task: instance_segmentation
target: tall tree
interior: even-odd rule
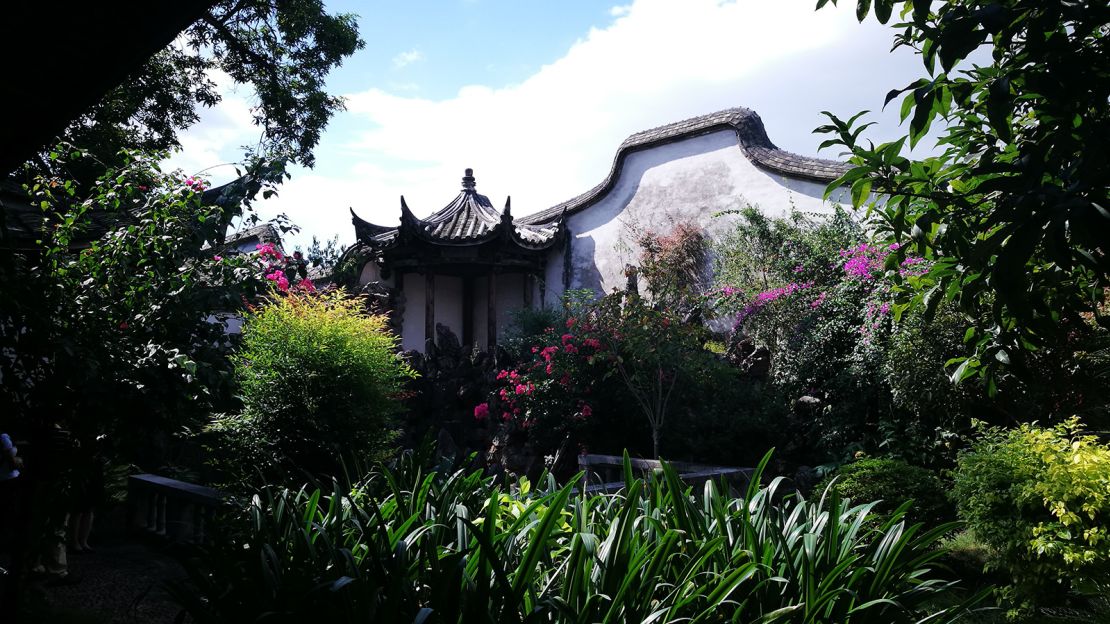
[[[867,204],[883,235],[906,245],[889,259],[892,270],[905,252],[921,253],[935,260],[928,274],[904,279],[891,272],[905,298],[902,305],[922,305],[932,311],[943,298],[957,301],[966,311],[992,319],[967,334],[976,354],[962,361],[953,376],[958,379],[985,373],[996,364],[1021,364],[1025,353],[1056,342],[1091,317],[1104,326],[1109,325],[1102,305],[1110,282],[1110,115],[1110,6],[1103,0],[857,0],[857,18],[862,21],[871,15],[886,24],[901,6],[894,47],[910,47],[920,55],[925,76],[888,94],[887,104],[902,95],[901,118],[910,120],[906,136],[877,146],[861,139],[861,113],[845,121],[827,112],[832,123],[817,130],[834,135],[822,145],[847,147],[853,168],[829,187],[850,184],[855,205]],[[916,160],[903,153],[924,138],[934,124],[942,124],[939,155]],[[990,62],[981,65],[967,60],[981,48],[990,53]],[[883,201],[869,201],[870,192],[881,193]]]
[[[261,131],[262,152],[279,153],[310,168],[314,162],[312,151],[330,117],[343,108],[342,99],[325,91],[325,76],[363,45],[354,14],[328,14],[321,0],[220,0],[171,45],[155,55],[135,74],[71,123],[60,139],[92,152],[102,164],[119,165],[119,149],[167,150],[179,147],[179,133],[199,121],[200,108],[216,105],[222,98],[211,73],[219,71],[252,88],[257,99],[252,114]],[[40,170],[51,166],[44,152],[37,160]],[[93,180],[101,172],[93,170],[85,175]]]

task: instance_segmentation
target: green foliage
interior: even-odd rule
[[[933,465],[954,459],[947,445],[952,432],[967,428],[977,395],[974,387],[952,389],[944,364],[966,352],[962,341],[967,321],[948,306],[931,318],[910,311],[897,318],[884,263],[899,250],[867,244],[860,226],[843,210],[819,221],[795,213],[784,218],[768,218],[749,208],[741,212],[733,232],[718,245],[719,281],[712,304],[719,315],[735,315],[737,331],[770,350],[771,366],[768,377],[773,392],[764,394],[764,403],[778,401],[786,408],[802,397],[811,397],[812,409],[796,411],[788,426],[795,435],[789,454],[799,462],[840,464],[859,450],[896,456],[916,464]],[[925,260],[907,255],[897,271],[908,275],[922,271]]]
[[[336,269],[348,246],[339,244],[338,234],[322,242],[314,235],[309,246],[306,250],[302,250],[300,244],[295,247],[294,252],[301,252],[303,256],[312,267],[317,267],[329,271]]]
[[[1104,591],[1110,580],[1110,537],[1106,534],[1110,510],[1110,447],[1081,432],[1079,420],[1074,419],[1050,429],[1027,424],[1011,430],[987,429],[971,449],[961,455],[955,477],[954,493],[961,516],[978,537],[997,553],[998,564],[1011,576],[1019,600],[1036,604],[1047,599],[1060,585],[1082,592]]]
[[[928,75],[888,94],[887,103],[903,94],[901,117],[910,120],[907,135],[878,147],[862,139],[858,115],[844,121],[828,113],[832,123],[817,130],[832,135],[822,146],[840,145],[850,150],[853,168],[828,187],[851,186],[854,205],[860,206],[873,191],[885,196],[883,202],[869,204],[880,234],[933,261],[927,274],[894,281],[901,304],[933,311],[942,298],[954,301],[973,318],[986,318],[968,338],[975,344],[975,355],[965,358],[955,377],[984,376],[999,366],[1014,365],[1020,371],[1028,354],[1076,330],[1079,313],[1095,313],[1103,325],[1107,322],[1097,309],[1110,276],[1110,257],[1105,252],[1105,241],[1110,239],[1110,158],[1104,138],[1110,133],[1110,7],[1106,3],[1029,0],[946,0],[941,2],[879,0],[858,3],[861,22],[871,10],[885,24],[897,3],[903,7],[894,45],[917,50]],[[914,160],[902,153],[926,135],[934,122],[943,124],[937,156]],[[981,46],[990,51],[991,58],[966,62]]]
[[[178,585],[173,592],[198,623],[254,621],[263,614],[272,621],[385,622],[806,622],[869,623],[950,622],[966,612],[966,604],[938,607],[953,587],[934,565],[941,553],[934,547],[948,526],[930,530],[905,522],[902,509],[874,524],[870,504],[848,508],[835,498],[814,502],[790,495],[780,502],[781,478],[760,486],[762,464],[744,498],[732,498],[708,482],[696,497],[669,466],[646,481],[628,477],[625,488],[616,494],[579,495],[542,477],[539,488],[524,480],[508,492],[477,472],[427,473],[408,462],[398,470],[378,469],[351,491],[334,484],[329,490],[269,488],[254,498],[239,519],[224,524],[235,529],[214,547],[200,552],[190,565],[192,585]]]
[[[395,355],[396,338],[388,331],[385,317],[366,315],[360,302],[339,291],[320,295],[286,295],[256,309],[245,320],[242,349],[236,357],[236,374],[243,403],[242,413],[217,416],[208,429],[216,435],[217,465],[232,478],[247,482],[256,473],[280,480],[289,469],[338,474],[344,459],[374,460],[386,455],[394,435],[390,418],[400,410],[399,396],[404,381],[415,374]]]
[[[342,98],[325,92],[325,80],[328,73],[365,44],[360,38],[354,14],[329,15],[320,0],[287,0],[277,3],[260,0],[219,0],[167,48],[156,54],[128,81],[107,94],[104,99],[71,123],[61,138],[91,150],[105,163],[114,164],[116,152],[123,148],[151,151],[179,148],[178,133],[199,121],[199,107],[212,107],[222,99],[212,72],[224,72],[239,84],[249,86],[254,97],[253,120],[261,128],[264,151],[283,153],[293,161],[312,167],[312,151],[331,115],[343,109]],[[47,161],[42,164],[47,170],[55,171]]]
[[[719,285],[726,285],[739,290],[743,300],[749,300],[759,292],[786,285],[802,274],[818,282],[829,282],[839,277],[839,266],[830,266],[828,259],[835,257],[839,250],[849,248],[866,240],[860,224],[849,214],[838,206],[829,218],[816,220],[793,210],[784,218],[767,217],[758,207],[749,205],[738,210],[724,212],[717,216],[734,218],[732,230],[713,247],[712,254],[716,259],[715,277]],[[726,303],[726,311],[735,312],[739,310],[728,308]]]
[[[697,224],[679,223],[673,226],[669,233],[661,234],[651,230],[641,233],[636,240],[640,253],[638,275],[644,278],[650,300],[655,307],[668,309],[675,315],[681,317],[699,313],[701,301],[710,281],[709,272],[709,244],[704,232]]]
[[[541,453],[554,453],[568,437],[573,446],[582,445],[596,451],[599,446],[616,453],[625,446],[657,455],[665,449],[691,453],[704,461],[706,456],[695,449],[704,438],[695,426],[682,428],[687,439],[666,444],[663,434],[673,413],[686,420],[714,419],[722,411],[738,416],[743,406],[725,400],[737,397],[737,372],[704,347],[704,328],[680,321],[668,310],[659,310],[639,297],[614,294],[593,302],[567,301],[564,321],[556,326],[547,325],[522,352],[527,356],[518,366],[501,371],[497,378],[504,384],[487,403],[479,405],[474,414],[480,419],[491,417],[527,434]],[[640,444],[641,432],[647,430],[650,446]],[[538,316],[544,325],[550,320],[545,314]]]
[[[565,326],[567,315],[567,308],[544,307],[522,308],[510,312],[510,322],[503,338],[499,342],[507,351],[519,359],[531,359],[531,347],[541,342],[545,333],[551,330]]]
[[[5,248],[0,256],[0,297],[5,302],[0,319],[0,350],[9,355],[0,359],[0,410],[26,428],[62,425],[84,442],[106,433],[114,445],[129,438],[135,448],[150,448],[150,436],[185,426],[205,409],[230,398],[230,365],[226,357],[230,344],[222,325],[205,319],[215,311],[233,311],[265,288],[261,276],[249,257],[214,259],[230,220],[247,209],[256,193],[270,190],[285,177],[281,163],[258,162],[242,179],[222,189],[218,201],[202,192],[203,182],[159,170],[156,156],[124,153],[125,165],[104,175],[82,195],[79,185],[70,180],[39,178],[27,189],[30,199],[43,209],[43,228],[33,248],[22,253]],[[81,161],[82,153],[53,154],[60,161]]]
[[[907,517],[931,527],[952,521],[955,517],[954,508],[948,500],[946,487],[935,472],[899,460],[884,458],[865,458],[842,466],[814,489],[815,496],[830,488],[843,498],[855,501],[876,501],[874,511],[881,515],[891,513],[906,501],[914,501],[907,513]]]

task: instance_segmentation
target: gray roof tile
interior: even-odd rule
[[[629,153],[731,128],[736,132],[739,147],[750,160],[759,167],[784,176],[828,183],[839,177],[848,170],[849,166],[841,162],[798,155],[777,148],[770,140],[759,116],[750,109],[738,107],[684,120],[636,133],[627,138],[618,149],[608,176],[599,184],[583,194],[544,210],[519,218],[517,223],[542,224],[581,211],[599,200],[615,184],[624,160]]]

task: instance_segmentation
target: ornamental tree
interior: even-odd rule
[[[251,113],[260,130],[262,151],[283,153],[289,160],[311,167],[314,162],[312,152],[331,116],[343,109],[343,99],[324,90],[326,76],[363,45],[354,14],[329,14],[320,0],[220,0],[179,36],[177,41],[148,60],[141,70],[70,124],[60,139],[92,151],[99,160],[81,163],[75,172],[81,181],[91,181],[104,171],[98,164],[116,165],[119,149],[161,151],[179,148],[178,134],[198,122],[201,108],[215,106],[222,97],[212,74],[222,72],[239,84],[251,87],[256,98]],[[35,163],[39,172],[61,173],[45,153]]]
[[[388,457],[395,434],[393,418],[402,408],[403,383],[416,375],[397,355],[397,337],[389,330],[386,316],[367,314],[363,300],[339,290],[316,295],[293,291],[254,308],[246,317],[242,347],[233,358],[243,410],[216,416],[209,425],[213,461],[236,486],[253,481],[259,474],[282,483],[304,471],[315,474],[340,475],[345,459],[370,462]]]
[[[527,434],[543,450],[553,451],[568,437],[577,442],[585,431],[602,427],[601,421],[617,422],[627,415],[647,421],[653,455],[657,457],[662,449],[664,428],[674,408],[673,400],[685,391],[694,394],[708,390],[721,379],[718,359],[702,348],[703,328],[683,322],[668,311],[657,310],[638,297],[623,297],[616,293],[594,302],[578,304],[571,309],[563,327],[546,329],[531,348],[531,358],[515,368],[499,371],[498,378],[502,385],[487,402],[476,407],[474,415],[480,420],[495,419]],[[622,432],[626,445],[634,435],[626,430]]]
[[[43,230],[33,249],[23,252],[4,251],[0,259],[0,289],[4,305],[0,319],[0,347],[9,357],[0,358],[0,399],[4,411],[27,426],[63,424],[79,435],[110,433],[146,440],[149,431],[163,431],[183,425],[182,416],[230,399],[230,366],[225,357],[230,341],[221,324],[205,320],[212,312],[241,310],[244,302],[268,291],[256,255],[219,255],[228,220],[248,209],[256,193],[269,191],[285,177],[282,162],[256,162],[243,178],[214,194],[205,192],[205,181],[158,169],[159,155],[124,153],[125,165],[102,176],[85,196],[78,194],[81,186],[70,180],[41,177],[27,190],[43,211]],[[90,239],[90,231],[107,225],[106,234]],[[82,157],[80,151],[69,155],[54,153],[56,160]]]
[[[910,121],[905,136],[877,146],[862,139],[861,113],[845,120],[826,112],[832,122],[816,130],[833,136],[822,145],[846,148],[852,168],[828,188],[850,185],[855,206],[866,204],[882,237],[932,261],[928,272],[919,279],[896,284],[897,314],[911,306],[934,312],[942,299],[956,303],[970,318],[987,318],[967,335],[975,354],[959,360],[953,379],[986,375],[991,368],[1011,364],[1021,369],[1033,350],[1056,343],[1085,324],[1084,314],[1103,327],[1110,325],[1100,307],[1110,282],[1110,158],[1106,138],[1110,133],[1110,7],[1103,1],[1035,0],[858,1],[859,21],[871,14],[886,24],[900,5],[894,47],[909,47],[919,53],[925,76],[887,94],[886,104],[901,97],[901,118]],[[939,155],[913,159],[904,153],[926,136],[933,124],[940,124]],[[883,195],[881,204],[869,199],[871,192]],[[982,63],[979,49],[990,54]]]

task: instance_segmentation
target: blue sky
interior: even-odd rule
[[[417,215],[430,213],[453,199],[464,167],[475,168],[479,189],[500,206],[510,194],[517,215],[539,210],[579,194],[604,179],[618,144],[633,132],[734,106],[746,106],[760,114],[774,143],[785,150],[833,158],[835,152],[816,152],[822,138],[810,131],[823,122],[822,109],[845,115],[881,107],[884,93],[921,75],[920,63],[910,52],[889,53],[894,30],[871,22],[860,26],[853,17],[854,4],[813,12],[814,0],[637,0],[624,4],[578,1],[445,0],[404,2],[328,1],[328,11],[357,13],[365,46],[329,77],[329,90],[347,97],[348,110],[334,117],[316,151],[316,169],[296,171],[277,198],[263,203],[262,216],[284,212],[304,229],[295,242],[338,234],[344,243],[353,239],[348,206],[375,223],[396,224],[402,193]],[[170,163],[192,173],[205,168],[216,183],[231,175],[230,167],[212,167],[239,158],[239,146],[257,142],[258,131],[250,125],[251,93],[216,77],[226,90],[223,104],[203,114],[202,122],[183,136],[183,149]],[[887,110],[872,135],[875,140],[887,140],[898,133],[896,111]]]

